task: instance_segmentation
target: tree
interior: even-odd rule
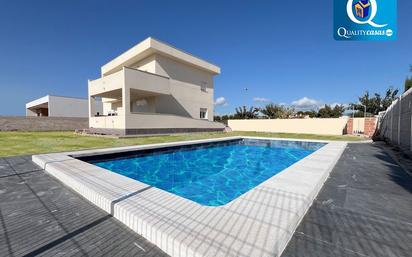
[[[215,115],[214,117],[214,121],[222,123],[226,125],[228,124],[228,120],[231,119],[235,118],[232,116],[234,115],[226,115],[218,116],[220,115]]]
[[[222,116],[221,117],[222,122],[223,121],[227,121],[227,120],[235,118],[232,116],[234,115],[224,115]]]
[[[309,111],[298,111],[296,114],[302,117],[309,116],[311,118],[313,118],[317,116],[317,112],[313,110]]]
[[[325,105],[325,106],[319,109],[318,112],[317,117],[324,118],[330,118],[331,112],[332,114],[332,109],[329,105]]]
[[[236,113],[234,114],[234,118],[237,119],[253,119],[258,118],[259,109],[254,107],[253,106],[248,109],[246,106],[241,106],[243,107],[238,107],[235,109]]]
[[[408,76],[405,80],[404,86],[404,90],[405,92],[411,88],[412,88],[412,77],[408,78]]]
[[[337,118],[341,117],[343,114],[345,110],[345,107],[342,105],[335,105],[335,106],[332,111],[332,117]]]
[[[355,115],[356,116],[364,116],[365,107],[366,105],[366,112],[372,114],[372,115],[376,115],[381,111],[385,111],[397,97],[399,90],[397,89],[393,89],[393,87],[389,87],[386,91],[383,100],[379,93],[374,93],[374,97],[373,95],[372,98],[367,90],[364,95],[359,97],[359,100],[360,104],[356,104],[352,103],[350,108],[358,111]]]
[[[380,111],[384,111],[391,105],[393,101],[397,99],[399,90],[397,89],[395,89],[395,90],[391,87],[386,90],[384,99],[382,99],[381,106],[381,107]]]
[[[404,84],[404,91],[405,93],[408,89],[412,88],[412,77],[407,77]],[[412,72],[412,65],[410,65],[410,72]]]
[[[286,107],[282,105],[272,104],[267,104],[266,106],[260,109],[260,112],[266,117],[272,119],[285,119],[291,117],[295,112],[293,108]]]
[[[324,107],[320,108],[318,112],[317,117],[324,118],[337,118],[341,117],[345,109],[343,105],[335,105],[333,108],[329,105],[325,105]]]

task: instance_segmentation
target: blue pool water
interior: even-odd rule
[[[207,206],[219,206],[228,203],[296,162],[312,153],[324,145],[320,143],[287,141],[242,139],[221,143],[211,143],[203,145],[188,146],[150,151],[136,152],[125,157],[120,156],[88,161],[98,166],[139,181]]]

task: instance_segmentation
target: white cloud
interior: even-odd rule
[[[337,105],[342,105],[339,103],[335,102],[330,104],[329,105],[333,107]]]
[[[293,106],[297,109],[302,110],[318,109],[319,107],[323,105],[322,101],[317,100],[306,97],[304,97],[302,98],[294,101],[290,104]]]
[[[254,97],[253,100],[254,102],[258,102],[263,103],[271,102],[271,100],[266,98],[260,97]]]
[[[306,97],[302,97],[304,98],[301,98],[292,102],[291,105],[298,110],[305,110],[303,111],[310,110],[317,110],[324,107],[325,105],[326,104],[327,104],[332,107],[333,107],[336,105],[342,105],[345,107],[349,106],[347,104],[343,104],[336,102],[330,103],[326,103],[322,101]]]
[[[219,106],[227,106],[228,104],[225,98],[226,97],[217,97],[219,98],[215,99],[214,105]]]

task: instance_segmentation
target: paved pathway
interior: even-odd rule
[[[337,164],[316,200],[302,221],[282,257],[329,257],[380,256],[385,257],[400,256],[412,256],[412,177],[405,172],[378,146],[374,144],[349,144],[343,155]]]
[[[317,256],[321,257],[388,256],[412,256],[412,179],[380,148],[373,144],[349,144],[318,197],[298,228],[282,257],[308,257]],[[160,250],[101,210],[90,203],[45,173],[30,161],[30,157],[0,158],[0,256],[34,256],[38,255],[51,256],[103,256],[166,256]]]
[[[145,256],[168,256],[157,248],[106,213],[84,199],[41,170],[35,164],[30,161],[31,157],[14,157],[10,158],[0,158],[0,256]]]

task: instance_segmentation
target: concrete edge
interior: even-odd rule
[[[297,228],[303,219],[321,190],[322,190],[323,186],[329,177],[334,167],[341,157],[343,153],[346,148],[347,144],[346,142],[343,142],[342,146],[339,150],[337,155],[335,155],[333,160],[328,167],[326,171],[325,175],[320,182],[315,188],[313,193],[313,197],[311,197],[309,201],[310,203],[306,208],[303,214],[304,215],[301,215],[293,228],[293,231],[296,231]],[[282,254],[285,249],[292,238],[293,237],[293,233],[289,233],[288,237],[286,242],[280,250],[279,252],[279,256]],[[334,141],[329,142],[333,144]]]

